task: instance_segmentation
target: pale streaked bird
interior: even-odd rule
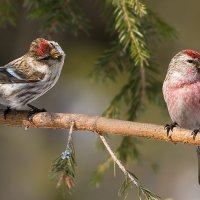
[[[32,114],[43,110],[39,109],[29,104],[45,93],[54,86],[58,79],[60,75],[64,62],[65,56],[64,52],[57,42],[47,40],[42,38],[38,38],[31,43],[29,51],[21,57],[11,62],[4,66],[0,67],[0,103],[8,108],[4,111],[5,117],[11,108],[20,109],[28,105],[32,110]]]

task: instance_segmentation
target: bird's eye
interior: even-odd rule
[[[49,55],[48,55],[45,57],[41,58],[41,60],[61,60],[62,57],[63,56],[58,53],[54,53]]]
[[[187,60],[188,63],[193,63],[193,60]]]
[[[43,58],[40,59],[43,60],[50,60],[51,58],[51,56],[47,56]]]

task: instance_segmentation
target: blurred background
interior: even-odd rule
[[[99,11],[90,0],[84,0],[83,5],[87,11],[89,16],[92,21],[93,28],[89,37],[81,33],[77,38],[65,32],[56,35],[52,38],[61,45],[66,54],[66,61],[60,78],[56,86],[32,104],[39,107],[43,107],[52,112],[80,113],[94,115],[101,115],[112,98],[118,92],[121,83],[101,84],[97,83],[88,76],[93,68],[95,61],[107,46],[109,39],[105,33],[103,24],[101,20]],[[62,198],[62,194],[59,190],[55,188],[56,183],[49,180],[49,174],[51,163],[65,148],[66,143],[67,131],[63,130],[31,129],[25,130],[22,128],[0,126],[0,199],[15,200],[31,199],[38,200],[56,200]],[[200,187],[197,180],[197,163],[196,154],[194,146],[162,142],[144,139],[139,139],[142,143],[139,147],[142,153],[142,158],[138,163],[130,164],[129,169],[134,172],[145,186],[165,198],[186,200],[190,199],[195,200],[199,199],[200,193]],[[178,33],[178,38],[174,40],[163,41],[156,46],[156,58],[163,80],[165,75],[169,62],[175,53],[183,49],[192,49],[200,51],[199,37],[200,27],[198,21],[200,17],[200,2],[196,0],[191,1],[173,0],[163,1],[156,0],[146,3],[166,21],[176,29]],[[117,194],[123,178],[122,174],[118,169],[115,178],[111,169],[106,173],[101,185],[98,189],[91,185],[91,177],[97,166],[107,158],[108,154],[96,148],[97,135],[87,132],[78,132],[73,135],[76,154],[77,165],[76,172],[76,186],[71,194],[68,198],[72,200],[79,199],[85,200],[88,199],[120,199]],[[26,12],[22,8],[18,14],[17,25],[14,27],[8,26],[4,29],[0,29],[0,65],[6,64],[10,61],[21,56],[27,51],[32,40],[40,36],[38,32],[39,24],[35,22],[30,22],[25,19]],[[170,121],[167,111],[160,107],[150,104],[149,103],[144,112],[139,116],[138,121],[159,124],[163,125]],[[120,136],[112,136],[110,142],[115,148],[119,143]],[[129,193],[128,199],[138,199],[135,195],[136,191]],[[156,171],[151,167],[156,165]]]

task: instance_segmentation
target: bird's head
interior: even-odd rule
[[[45,39],[41,38],[36,38],[31,44],[30,49],[28,53],[29,55],[33,57],[37,60],[52,65],[56,63],[63,62],[64,60],[65,54],[61,47],[60,48],[59,44],[53,41],[49,41]]]
[[[173,57],[169,65],[168,71],[166,79],[169,79],[174,82],[192,82],[198,80],[200,80],[200,53],[197,52],[193,50],[184,50],[180,52]]]

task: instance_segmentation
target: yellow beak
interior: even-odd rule
[[[50,55],[52,56],[52,58],[56,59],[60,57],[61,55],[58,53],[54,53]]]

